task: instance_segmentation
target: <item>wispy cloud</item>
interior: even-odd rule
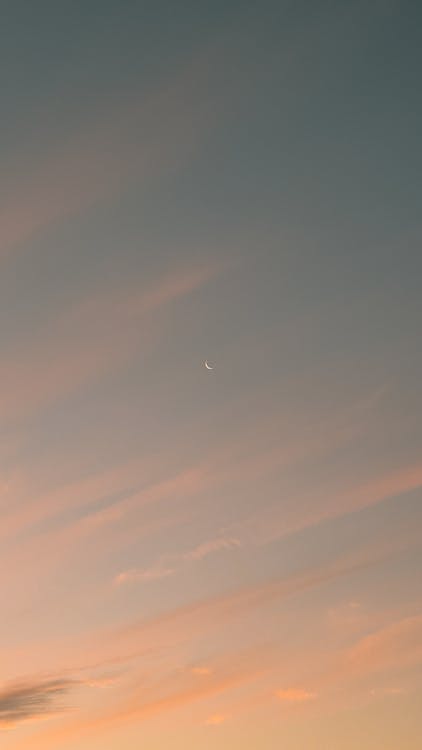
[[[238,548],[241,546],[240,540],[228,537],[218,537],[203,543],[202,543],[193,549],[185,553],[181,556],[183,560],[190,561],[197,560],[201,560],[211,554],[218,552],[218,551],[231,550]]]
[[[32,157],[29,164],[17,158],[10,183],[2,186],[7,197],[0,207],[0,259],[34,245],[33,240],[64,221],[90,209],[95,204],[109,200],[130,184],[136,184],[137,190],[151,190],[161,177],[173,173],[191,159],[226,113],[228,105],[236,97],[249,95],[249,87],[242,87],[229,71],[235,70],[240,58],[249,71],[249,77],[263,75],[247,62],[249,55],[239,37],[229,32],[214,38],[202,48],[197,50],[187,62],[169,73],[159,85],[141,93],[136,89],[123,98],[119,93],[110,89],[111,110],[99,109],[96,121],[81,123],[75,135],[65,131],[57,145],[39,158]]]
[[[221,272],[222,267],[214,264],[178,269],[158,279],[146,289],[141,282],[132,281],[117,291],[104,289],[95,293],[58,317],[29,341],[3,355],[0,371],[0,416],[5,421],[15,421],[29,416],[40,408],[65,396],[96,380],[107,372],[114,371],[128,364],[135,353],[142,347],[148,352],[152,340],[157,333],[151,314],[163,310],[178,300],[182,300],[203,286]]]
[[[346,634],[356,634],[356,632],[363,631],[372,623],[373,613],[369,613],[366,608],[362,606],[360,602],[353,600],[339,603],[329,608],[327,612],[327,623],[332,634],[339,633],[342,637]]]
[[[217,726],[222,724],[228,720],[228,719],[227,715],[221,714],[213,714],[206,719],[204,723],[208,726]]]
[[[241,587],[216,596],[201,598],[153,616],[133,620],[119,627],[108,627],[84,636],[72,643],[67,641],[44,644],[48,667],[53,666],[58,658],[66,669],[74,670],[76,664],[80,665],[79,669],[96,666],[103,669],[116,661],[120,663],[138,658],[147,653],[151,655],[164,648],[173,650],[183,643],[203,642],[211,634],[223,633],[228,625],[244,622],[246,617],[274,605],[278,606],[291,597],[306,593],[364,569],[374,563],[372,558],[356,555],[354,559],[342,559],[322,567],[263,582],[259,585]],[[205,667],[212,670],[214,666],[206,663]],[[23,658],[24,654],[19,653],[19,659]]]
[[[302,688],[284,688],[276,691],[276,696],[280,701],[288,703],[303,703],[312,700],[316,699],[317,695],[316,693]]]
[[[24,682],[6,685],[0,692],[0,728],[8,728],[13,727],[18,723],[36,719],[47,718],[54,714],[63,712],[64,708],[59,699],[66,695],[73,686],[73,682],[65,679],[55,679],[37,682]]]
[[[184,270],[180,272],[176,272],[158,281],[158,283],[137,300],[129,300],[127,305],[128,313],[134,315],[152,310],[159,309],[178,299],[183,297],[200,288],[214,277],[220,273],[223,265],[215,263],[209,263],[208,265]]]
[[[175,569],[157,566],[152,568],[140,569],[130,569],[119,574],[115,577],[114,582],[117,585],[134,582],[146,582],[153,581],[168,577],[174,574]]]
[[[157,178],[176,169],[190,157],[212,128],[220,111],[215,95],[210,98],[201,84],[210,79],[210,69],[202,54],[200,59],[192,60],[191,64],[171,75],[161,88],[140,99],[136,93],[112,112],[100,113],[94,127],[88,126],[71,138],[64,136],[61,145],[44,154],[38,165],[33,158],[30,172],[27,164],[17,163],[12,188],[8,190],[9,199],[0,206],[0,258],[7,256],[53,226],[88,209],[97,202],[109,199],[131,181],[136,181],[138,188],[151,186]]]
[[[356,639],[351,645],[341,646],[323,659],[319,658],[319,666],[313,674],[313,682],[316,686],[321,697],[341,688],[340,694],[347,684],[349,701],[353,695],[359,698],[370,695],[375,696],[401,695],[406,691],[401,685],[397,686],[408,670],[416,670],[422,662],[422,616],[418,614],[397,620],[384,622],[370,632]],[[346,630],[346,636],[350,635]]]
[[[196,675],[200,677],[206,677],[212,674],[212,669],[208,667],[202,667],[198,666],[192,668],[192,674]]]
[[[249,518],[231,525],[228,530],[241,539],[246,539],[256,544],[265,544],[299,532],[311,527],[350,515],[422,487],[422,465],[415,464],[351,487],[327,490],[323,493],[316,488],[312,494],[297,497],[294,504],[291,502],[280,510],[280,503],[263,509]],[[390,545],[394,545],[394,540],[390,541]]]
[[[188,551],[180,554],[165,556],[156,564],[147,568],[137,568],[122,572],[114,577],[114,583],[119,585],[132,582],[143,582],[155,580],[175,574],[182,564],[196,561],[200,561],[209,556],[218,552],[232,550],[240,547],[240,541],[234,538],[218,537],[200,544]]]
[[[401,696],[405,694],[406,690],[401,687],[388,687],[384,687],[374,688],[370,690],[370,695],[375,697],[390,696]]]
[[[373,564],[373,558],[356,556],[355,559],[338,560],[331,565],[266,582],[260,585],[238,589],[216,597],[200,600],[161,614],[157,617],[145,618],[97,638],[97,648],[100,644],[108,652],[109,646],[121,656],[125,653],[134,654],[176,645],[191,639],[204,639],[208,633],[223,631],[229,622],[236,622],[264,607],[270,607],[296,595],[302,594],[361,570]]]
[[[155,479],[159,473],[154,457],[149,461],[147,457],[143,461],[133,460],[70,483],[46,493],[23,494],[7,505],[9,512],[5,512],[0,536],[8,540],[2,554],[7,563],[0,572],[0,578],[4,584],[9,578],[5,569],[12,567],[28,588],[30,582],[50,576],[53,563],[55,571],[72,568],[80,570],[95,557],[96,567],[112,559],[112,555],[141,539],[180,525],[188,512],[185,506],[189,498],[199,495],[207,484],[207,475],[201,466],[182,469],[163,479]],[[130,573],[125,569],[115,570],[117,580],[113,583],[147,582],[176,570],[176,561],[161,559],[152,564],[132,565]],[[10,592],[10,605],[16,607],[16,597]]]
[[[134,665],[142,658],[153,659],[154,654],[174,654],[182,644],[206,643],[213,632],[217,635],[225,631],[227,625],[236,621],[244,623],[246,616],[296,596],[339,579],[368,565],[372,561],[358,558],[354,560],[340,560],[329,566],[265,583],[259,586],[232,591],[225,595],[194,602],[153,617],[136,621],[118,629],[108,629],[95,635],[85,646],[74,644],[74,655],[67,667],[75,673],[74,666],[76,660],[81,664],[79,671],[94,667],[104,670],[107,664],[114,663]],[[163,676],[161,686],[152,688],[149,701],[144,690],[137,696],[128,695],[123,704],[112,706],[106,715],[99,715],[97,719],[76,721],[56,734],[49,736],[44,746],[59,746],[62,740],[104,731],[107,727],[133,721],[140,721],[190,704],[254,680],[278,663],[270,649],[258,648],[248,655],[240,655],[232,661],[229,657],[227,666],[210,662],[185,670],[176,670],[170,679]],[[280,688],[279,700],[292,704],[310,701],[312,691],[303,687]],[[83,684],[89,684],[90,677]],[[54,655],[49,644],[49,651]]]
[[[59,747],[62,742],[99,735],[111,728],[134,722],[140,722],[172,712],[246,685],[266,673],[268,666],[267,659],[263,664],[263,653],[258,650],[253,653],[233,653],[220,664],[219,669],[210,674],[207,680],[198,680],[196,675],[190,674],[167,676],[151,685],[148,691],[137,689],[128,693],[123,701],[97,713],[97,715],[89,719],[77,718],[65,724],[59,729],[43,733],[40,738],[43,747]],[[210,725],[220,723],[214,714],[214,721],[210,721]]]
[[[359,640],[348,652],[345,659],[345,664],[352,673],[369,673],[393,669],[411,664],[415,666],[422,662],[422,614],[411,617],[405,618],[387,625],[368,635]]]

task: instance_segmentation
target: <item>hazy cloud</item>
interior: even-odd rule
[[[214,714],[206,719],[205,724],[209,726],[214,726],[219,725],[227,721],[227,716],[220,714]]]
[[[278,699],[284,702],[291,703],[300,703],[309,701],[314,699],[317,697],[316,693],[304,689],[298,688],[289,688],[285,689],[277,690],[276,695]]]
[[[170,576],[176,571],[171,568],[156,566],[145,569],[130,569],[119,574],[115,577],[114,582],[117,585],[133,582],[146,582],[156,580]]]
[[[240,547],[241,544],[239,540],[235,538],[226,538],[223,537],[219,538],[213,539],[199,545],[190,551],[186,552],[183,556],[183,559],[187,561],[192,560],[200,560],[215,552],[222,550],[229,550]]]
[[[11,727],[21,722],[49,716],[63,711],[63,705],[59,702],[60,698],[67,694],[73,685],[73,681],[62,679],[56,679],[38,682],[25,682],[8,685],[0,691],[0,727]]]

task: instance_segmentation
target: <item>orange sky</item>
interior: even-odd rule
[[[415,162],[420,140],[414,96],[420,46],[415,38],[418,10],[403,18],[396,3],[252,3],[169,4],[105,2],[75,2],[65,15],[52,3],[6,10],[0,32],[5,80],[0,183],[0,589],[0,747],[5,750],[168,750],[277,750],[419,750],[422,745],[421,499],[422,495],[420,223]]]

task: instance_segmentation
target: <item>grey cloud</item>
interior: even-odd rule
[[[45,680],[47,681],[11,683],[0,690],[0,727],[9,727],[21,722],[50,715],[62,711],[63,707],[59,699],[69,691],[73,684],[72,680],[58,679]]]

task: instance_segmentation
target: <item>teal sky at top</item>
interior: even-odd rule
[[[341,354],[363,364],[354,374],[371,386],[385,376],[400,377],[409,400],[418,393],[420,296],[421,107],[419,77],[421,66],[420,11],[414,2],[352,2],[187,3],[97,2],[5,3],[0,42],[2,196],[6,197],[36,168],[80,136],[113,119],[128,102],[142,102],[195,62],[207,50],[223,49],[197,94],[212,103],[222,88],[221,111],[199,145],[184,163],[145,189],[134,180],[109,197],[31,238],[31,253],[20,253],[3,264],[0,291],[1,330],[5,343],[27,336],[64,302],[84,296],[98,279],[117,280],[139,274],[149,279],[173,264],[230,258],[240,263],[239,271],[221,282],[218,307],[205,314],[203,334],[212,347],[226,347],[250,337],[268,342],[269,365],[256,375],[264,380],[281,365],[287,374]],[[283,325],[299,332],[284,338]],[[139,135],[131,133],[135,151]]]

